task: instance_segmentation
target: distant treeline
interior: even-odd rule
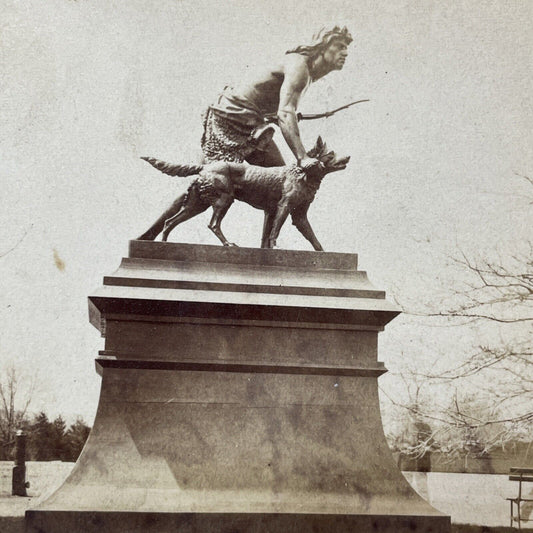
[[[495,447],[487,452],[482,452],[459,450],[452,452],[438,451],[428,451],[420,456],[403,453],[394,453],[400,470],[409,471],[469,473],[486,474],[508,474],[511,467],[526,467],[533,468],[533,442],[512,441],[506,443],[504,447]]]
[[[88,437],[91,428],[80,417],[68,427],[64,419],[60,415],[51,422],[45,412],[41,412],[32,419],[24,419],[17,429],[22,429],[26,435],[26,461],[51,461],[56,460],[72,462],[76,461]],[[15,460],[15,439],[12,432],[8,441],[0,435],[0,460]]]

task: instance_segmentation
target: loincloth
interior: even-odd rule
[[[219,98],[217,103],[209,107],[203,116],[204,131],[201,142],[201,146],[205,157],[206,162],[221,160],[237,162],[242,162],[257,148],[254,139],[254,133],[258,127],[265,124],[265,118],[260,109],[249,101],[234,94],[231,88],[226,88]]]

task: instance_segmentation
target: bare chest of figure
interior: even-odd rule
[[[279,104],[281,86],[284,80],[284,74],[283,67],[279,66],[278,68],[256,71],[247,75],[243,82],[236,87],[236,92],[253,103],[265,113],[273,113],[277,111]]]

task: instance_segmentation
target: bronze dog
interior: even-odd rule
[[[221,230],[221,222],[234,200],[237,199],[265,212],[263,231],[261,244],[261,248],[273,248],[286,218],[290,214],[294,225],[318,252],[323,250],[313,231],[307,218],[307,212],[325,175],[329,173],[345,169],[350,157],[338,158],[333,151],[328,152],[326,145],[319,136],[315,145],[308,155],[318,160],[318,164],[305,171],[296,165],[291,165],[280,167],[263,167],[246,164],[220,161],[204,165],[191,165],[169,164],[153,158],[142,158],[167,175],[184,177],[197,174],[196,178],[189,187],[186,193],[177,198],[173,203],[145,233],[137,239],[142,240],[154,240],[162,230],[162,240],[166,241],[170,232],[177,225],[212,207],[213,215],[208,226],[225,246],[235,246],[226,239]]]

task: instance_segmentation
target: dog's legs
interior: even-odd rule
[[[268,212],[265,211],[263,230],[261,244],[261,248],[268,248],[268,243],[274,220],[274,213]]]
[[[222,194],[217,200],[213,206],[213,215],[208,227],[218,238],[224,246],[236,246],[235,244],[228,242],[221,229],[221,222],[234,200],[233,194]]]
[[[172,217],[165,221],[162,236],[162,241],[166,241],[169,234],[175,226],[191,218],[204,211],[209,207],[209,203],[202,201],[198,194],[198,191],[194,188],[190,188],[185,205],[182,210]]]
[[[178,214],[183,205],[186,195],[187,194],[181,194],[171,205],[155,222],[147,231],[137,238],[137,240],[154,240],[157,236],[163,229],[166,221],[177,214]]]
[[[293,223],[300,232],[313,246],[316,251],[324,251],[320,243],[316,237],[307,218],[306,210],[303,212],[297,212],[292,214]]]
[[[274,248],[276,245],[276,241],[279,235],[281,228],[285,222],[289,213],[290,209],[288,202],[286,202],[279,205],[274,220],[273,225],[268,241],[268,248]]]

